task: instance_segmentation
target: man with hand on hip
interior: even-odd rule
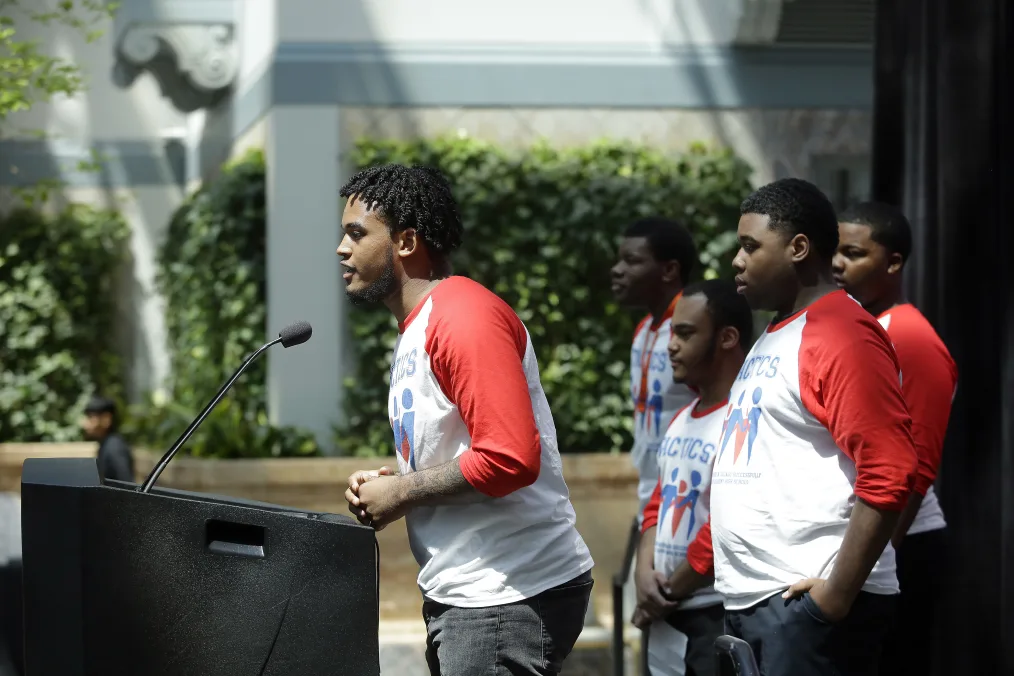
[[[346,495],[351,511],[363,523],[378,529],[405,516],[412,551],[421,568],[418,578],[428,636],[426,657],[431,674],[462,676],[486,674],[558,674],[582,630],[592,585],[592,558],[575,526],[576,518],[563,477],[553,418],[541,385],[536,357],[526,327],[507,304],[475,281],[450,275],[449,255],[461,244],[462,230],[457,207],[445,177],[432,168],[391,165],[360,171],[340,191],[347,200],[342,219],[344,236],[338,249],[348,298],[356,304],[383,302],[398,320],[400,333],[392,361],[388,406],[399,470],[353,473]]]
[[[774,319],[752,347],[729,393],[730,406],[712,477],[712,536],[717,590],[725,596],[727,632],[749,643],[765,676],[875,675],[881,646],[892,622],[898,587],[891,538],[913,488],[917,464],[908,411],[902,393],[897,355],[881,325],[833,282],[831,265],[839,240],[837,218],[829,199],[813,185],[799,179],[783,179],[758,189],[742,203],[738,232],[740,248],[733,262],[737,286],[753,308],[776,312]]]

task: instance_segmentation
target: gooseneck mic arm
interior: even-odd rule
[[[181,435],[172,446],[162,457],[152,470],[138,491],[142,493],[148,493],[162,472],[179,450],[210,413],[249,365],[260,355],[274,345],[280,343],[286,348],[304,343],[312,336],[312,326],[304,320],[288,326],[280,332],[278,337],[262,346],[247,358],[211,401]]]

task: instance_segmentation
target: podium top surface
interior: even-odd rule
[[[24,461],[22,473],[22,495],[27,487],[56,487],[134,492],[139,498],[167,498],[224,504],[250,509],[285,513],[290,516],[302,516],[318,520],[367,528],[349,517],[263,502],[236,497],[195,492],[154,486],[148,494],[140,494],[137,484],[120,481],[103,481],[99,476],[95,458],[28,458]]]
[[[95,458],[26,458],[23,464],[22,475],[22,484],[77,487],[101,486],[102,482],[99,475]]]

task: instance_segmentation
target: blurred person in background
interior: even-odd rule
[[[667,350],[670,334],[670,321],[681,290],[689,281],[699,259],[692,236],[683,225],[673,220],[659,217],[649,217],[635,221],[627,226],[619,247],[617,261],[610,271],[612,293],[621,306],[647,312],[635,329],[632,341],[629,390],[634,406],[633,443],[630,451],[631,461],[638,473],[637,508],[626,548],[628,555],[633,553],[637,546],[644,509],[658,481],[657,449],[667,424],[678,411],[693,400],[694,395],[684,384],[674,382]],[[635,569],[631,566],[625,587],[624,607],[635,606]]]
[[[912,432],[919,464],[913,493],[900,517],[892,541],[897,553],[897,574],[901,591],[894,628],[885,643],[880,669],[883,674],[909,673],[921,674],[930,672],[933,651],[908,649],[926,639],[928,627],[935,626],[940,589],[948,578],[946,563],[948,550],[945,518],[933,488],[940,466],[943,447],[958,376],[956,364],[938,334],[918,309],[904,299],[902,278],[904,267],[911,253],[912,237],[909,221],[896,207],[870,201],[850,208],[839,216],[839,247],[832,263],[835,281],[866,308],[884,327],[895,348],[902,374],[902,392],[912,418]]]
[[[97,462],[100,478],[105,479],[134,482],[134,463],[130,447],[117,431],[118,416],[115,402],[102,396],[95,396],[89,401],[84,410],[84,416],[81,422],[81,427],[85,438],[99,443]]]
[[[724,631],[723,597],[713,588],[713,554],[709,521],[712,468],[722,434],[730,390],[752,341],[753,319],[749,306],[731,281],[711,280],[687,286],[674,308],[668,349],[674,380],[692,386],[700,395],[674,416],[658,448],[659,479],[644,512],[636,573],[638,602],[632,623],[648,632],[648,673],[652,676],[709,676],[715,673],[714,642]]]
[[[634,222],[627,227],[619,248],[618,260],[611,270],[611,289],[620,306],[648,311],[635,329],[631,352],[631,371],[629,387],[635,410],[631,459],[638,472],[638,516],[642,512],[658,481],[656,452],[667,422],[695,397],[685,384],[674,382],[668,354],[671,317],[681,291],[688,283],[698,260],[696,247],[688,230],[678,222],[663,218],[646,218]]]

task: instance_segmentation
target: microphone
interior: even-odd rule
[[[210,402],[187,428],[168,451],[163,456],[153,469],[144,482],[137,490],[142,493],[148,493],[162,472],[178,451],[210,413],[249,365],[261,354],[274,345],[281,343],[286,348],[302,344],[312,336],[312,327],[307,321],[298,321],[282,329],[279,333],[278,337],[265,344],[248,357]]]

